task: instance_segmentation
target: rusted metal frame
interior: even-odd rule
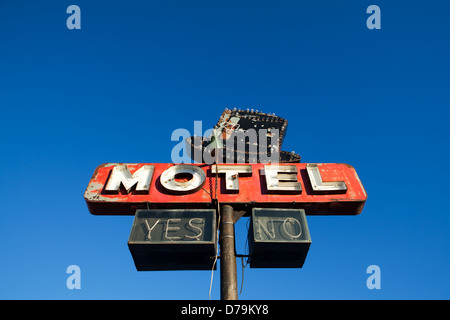
[[[220,248],[220,254],[221,300],[238,300],[237,281],[237,273],[235,249],[234,214],[233,208],[229,205],[225,205],[220,208],[221,213],[220,234],[219,238]]]

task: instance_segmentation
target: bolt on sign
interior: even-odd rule
[[[212,199],[218,197],[222,205],[229,204],[237,211],[244,211],[247,216],[251,215],[251,208],[280,208],[303,209],[307,215],[356,215],[361,213],[367,196],[363,186],[354,168],[348,164],[320,163],[311,164],[301,163],[270,165],[258,163],[252,164],[225,164],[213,165],[203,164],[179,165],[167,163],[130,164],[116,163],[107,163],[97,167],[84,194],[89,210],[93,215],[135,215],[137,209],[212,209]],[[216,175],[218,188],[215,195]]]

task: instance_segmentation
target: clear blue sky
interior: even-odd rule
[[[214,125],[224,108],[241,107],[273,112],[290,120],[283,149],[300,153],[303,162],[340,162],[354,165],[369,195],[361,216],[307,217],[313,242],[303,269],[246,269],[242,299],[450,299],[450,240],[449,177],[450,39],[450,1],[177,1],[0,1],[0,6],[0,198],[0,299],[208,299],[210,271],[137,272],[126,244],[134,217],[91,216],[82,195],[96,166],[106,162],[170,162],[171,132],[179,127],[193,130],[194,120],[202,120],[206,129]],[[73,264],[81,267],[81,290],[66,289],[66,268]],[[381,7],[381,31],[366,28],[367,7],[373,3]],[[67,7],[73,3],[81,7],[81,30],[66,29]],[[375,264],[381,268],[381,290],[368,290],[366,268]],[[243,254],[246,234],[244,219],[236,225],[238,251]],[[214,276],[212,298],[219,299],[219,271]],[[239,286],[242,272],[238,268]]]

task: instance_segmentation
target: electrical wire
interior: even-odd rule
[[[216,251],[214,261],[211,272],[210,284],[209,293],[209,300],[211,300],[211,292],[212,288],[213,280],[214,269],[217,262],[218,256],[219,243],[219,238],[220,218],[221,220],[220,211],[220,207],[219,200],[217,195],[218,183],[218,152],[214,152],[216,153],[216,159],[215,163],[216,167],[215,186],[215,192],[214,190],[215,199],[217,203],[218,221],[216,235]],[[211,172],[212,170],[212,164],[211,166]]]
[[[244,281],[244,268],[245,270],[244,262],[244,258],[245,257],[241,256],[241,264],[242,268],[241,285],[239,295],[242,294],[243,287]]]
[[[244,282],[244,270],[248,264],[249,262],[248,253],[247,255],[248,243],[248,236],[245,243],[245,248],[244,255],[241,255],[241,262],[242,270],[241,285],[239,295],[242,294]],[[247,232],[248,235],[249,225],[250,220],[249,218],[246,224]],[[244,257],[247,256],[247,260],[244,265]]]
[[[217,230],[216,235],[216,251],[214,261],[211,272],[210,284],[209,293],[209,300],[211,300],[211,293],[213,281],[214,269],[217,262],[218,256],[218,250],[219,246],[218,244],[219,234],[219,230]],[[218,225],[220,225],[220,209],[218,209]]]

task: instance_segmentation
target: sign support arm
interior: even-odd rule
[[[229,205],[225,205],[220,208],[221,213],[220,234],[219,238],[220,248],[220,271],[221,293],[221,300],[238,300],[237,281],[237,274],[235,250],[234,225],[234,209]]]

